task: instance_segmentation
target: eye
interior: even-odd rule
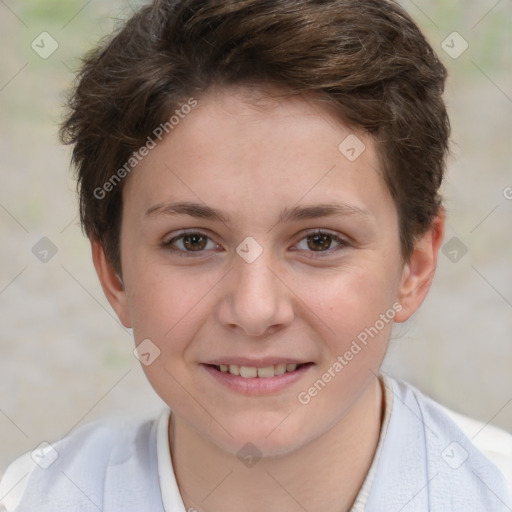
[[[336,235],[322,230],[316,230],[308,233],[297,245],[300,248],[297,250],[304,250],[307,252],[326,253],[330,254],[350,245],[347,241]],[[331,247],[334,240],[339,245],[333,249]],[[318,256],[312,256],[315,257],[323,257],[323,254]]]
[[[185,231],[161,244],[164,248],[185,257],[197,257],[202,255],[206,251],[220,247],[215,243],[206,235],[198,231]],[[350,245],[346,240],[332,233],[322,230],[315,230],[310,232],[297,244],[298,250],[316,253],[332,253]],[[333,240],[338,245],[332,249]],[[314,257],[323,257],[323,254]]]
[[[163,242],[162,246],[167,249],[173,252],[180,253],[180,255],[194,257],[199,256],[208,249],[214,249],[219,246],[213,242],[208,236],[200,232],[192,231],[186,231],[181,233],[181,234]]]

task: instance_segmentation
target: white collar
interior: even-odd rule
[[[159,417],[157,426],[156,441],[158,468],[159,479],[162,501],[165,512],[186,512],[185,506],[181,497],[172,464],[169,440],[169,422],[171,414],[171,410],[167,407]]]
[[[187,512],[180,493],[173,468],[172,463],[169,440],[169,424],[171,413],[170,409],[166,408],[159,417],[157,427],[156,438],[159,480],[163,505],[165,512]],[[379,377],[384,381],[385,399],[385,414],[379,438],[377,449],[369,471],[359,492],[351,512],[358,512],[364,509],[373,481],[390,419],[393,402],[393,395],[389,378],[386,374],[381,374]]]

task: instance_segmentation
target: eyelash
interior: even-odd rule
[[[327,236],[340,245],[334,249],[329,249],[325,251],[307,251],[315,255],[310,257],[317,258],[322,258],[335,252],[350,245],[348,241],[336,235],[324,230],[318,229],[306,233],[299,241],[300,242],[310,237],[317,235],[322,235]],[[199,235],[199,236],[207,238],[208,242],[212,240],[205,234],[198,231],[183,231],[182,233],[168,241],[162,242],[162,247],[174,253],[180,253],[180,256],[189,257],[201,257],[206,250],[197,251],[196,255],[194,251],[188,251],[180,249],[176,249],[173,245],[175,242],[189,236]]]

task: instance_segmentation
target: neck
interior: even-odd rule
[[[377,377],[368,387],[363,395],[346,416],[320,437],[292,452],[282,456],[264,457],[255,465],[249,468],[240,463],[236,456],[223,450],[204,438],[173,414],[170,422],[171,456],[177,481],[186,509],[201,512],[254,512],[264,510],[271,512],[286,510],[322,510],[326,512],[349,511],[355,500],[372,462],[378,442],[384,410],[382,388]]]

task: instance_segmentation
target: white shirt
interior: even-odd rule
[[[45,449],[20,457],[9,466],[0,484],[0,502],[8,512],[186,512],[173,470],[168,437],[168,428],[171,411],[167,408],[159,418],[142,422],[113,423],[108,421],[90,423],[81,427],[62,440]],[[512,512],[512,499],[503,474],[475,447],[442,407],[408,383],[381,373],[379,377],[385,388],[385,407],[383,423],[375,455],[368,473],[350,512]]]

